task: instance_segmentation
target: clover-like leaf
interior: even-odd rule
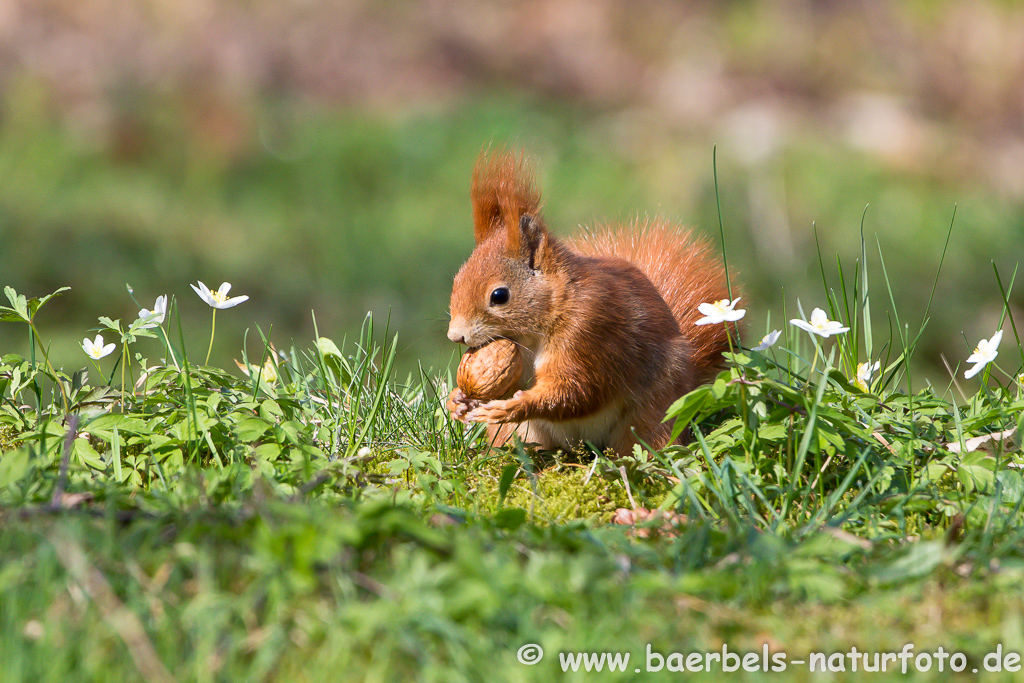
[[[12,307],[0,306],[0,320],[7,321],[32,323],[35,314],[46,302],[70,289],[69,287],[62,287],[50,294],[40,298],[28,298],[19,294],[11,286],[5,286],[4,291]]]
[[[62,287],[50,294],[40,298],[28,299],[28,305],[31,317],[33,317],[40,307],[51,299],[58,296],[66,291],[70,291],[70,287]]]
[[[18,294],[11,286],[5,286],[4,292],[8,299],[11,303],[13,307],[0,306],[0,311],[4,311],[0,316],[0,320],[10,321],[14,322],[21,321],[30,322],[28,311],[26,297]]]
[[[121,335],[122,333],[120,324],[120,320],[113,320],[108,317],[104,316],[99,316],[98,320],[104,327],[113,331]]]

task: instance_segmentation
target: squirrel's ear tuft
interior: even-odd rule
[[[510,248],[518,242],[521,218],[526,214],[537,214],[540,207],[540,195],[535,188],[532,172],[522,154],[502,150],[490,151],[485,150],[480,156],[474,169],[471,195],[474,221],[474,236],[477,244],[484,241],[498,230],[504,230],[508,236]]]

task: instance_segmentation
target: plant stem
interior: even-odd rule
[[[211,325],[211,335],[210,342],[206,359],[203,365],[208,365],[210,356],[211,355],[214,338],[215,329],[216,311],[218,309],[213,309],[213,313]]]
[[[166,332],[162,326],[158,326],[163,335],[167,351],[170,356],[175,368],[180,370],[180,366],[179,366],[177,361],[172,347]]]
[[[127,364],[127,345],[122,341],[122,351],[121,374],[122,385],[121,404],[122,413],[125,412],[125,377],[125,368]]]
[[[808,374],[808,383],[810,383],[812,377],[816,367],[816,363],[820,352],[820,347],[816,339],[815,340],[812,335],[812,341],[815,347],[815,355],[812,364],[811,368]]]
[[[30,328],[42,354],[48,370],[49,370],[54,381],[60,390],[65,414],[69,412],[69,404],[67,395],[64,386],[50,362],[45,348],[42,344],[38,331],[35,326],[33,321],[29,321]]]
[[[96,368],[98,375],[102,382],[102,371],[100,366],[99,365],[98,361],[94,360],[96,359],[90,359],[94,367]]]

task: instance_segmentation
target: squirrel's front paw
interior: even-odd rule
[[[521,391],[517,391],[513,398],[502,400],[493,400],[472,409],[466,417],[469,422],[504,423],[520,422],[524,420],[523,409],[523,403],[520,399]]]
[[[460,388],[456,387],[450,394],[445,406],[453,418],[464,423],[469,421],[468,416],[469,412],[480,404],[479,400],[468,398]]]

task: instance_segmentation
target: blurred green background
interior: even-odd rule
[[[322,334],[339,340],[356,330],[368,310],[400,336],[401,368],[444,367],[456,349],[445,337],[451,277],[472,249],[468,194],[472,164],[484,145],[522,145],[535,157],[549,224],[564,235],[579,225],[659,213],[718,238],[711,150],[716,143],[728,256],[745,284],[750,338],[794,315],[798,297],[807,311],[824,303],[813,225],[832,284],[837,253],[852,275],[864,209],[877,338],[888,340],[888,302],[876,244],[880,242],[901,320],[916,328],[922,317],[955,202],[956,224],[919,361],[943,384],[942,354],[954,365],[995,328],[1001,304],[991,261],[1008,282],[1024,244],[1024,9],[1016,2],[757,1],[703,2],[585,0],[378,2],[148,0],[12,0],[0,6],[0,283],[36,297],[68,284],[72,291],[43,310],[38,323],[60,366],[85,367],[79,343],[102,315],[129,320],[138,315],[124,284],[149,308],[159,293],[177,297],[189,354],[201,360],[208,340],[210,311],[187,286],[200,279],[213,288],[227,280],[251,301],[219,315],[214,364],[239,356],[247,327],[251,353],[258,353],[257,324],[280,346],[310,346],[313,310]],[[0,353],[28,351],[27,332],[13,323],[0,323]],[[147,340],[137,350],[155,357],[161,347]],[[1010,298],[1018,321],[1023,295]]]

